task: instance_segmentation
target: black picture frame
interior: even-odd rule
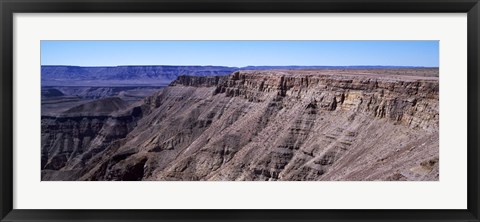
[[[341,0],[334,1],[330,0],[222,0],[94,0],[74,1],[60,0],[0,0],[1,22],[1,36],[0,47],[2,51],[0,62],[1,71],[0,84],[1,88],[0,104],[1,108],[0,131],[0,187],[0,221],[225,221],[229,220],[236,221],[479,221],[479,148],[480,142],[479,130],[480,96],[479,47],[480,4],[478,0]],[[453,13],[459,12],[468,14],[468,160],[468,209],[464,210],[19,210],[12,208],[13,198],[13,114],[13,13],[85,13],[124,13],[128,12],[143,13],[166,13],[177,12],[202,13],[206,12],[213,13],[287,13],[291,12],[346,13]]]

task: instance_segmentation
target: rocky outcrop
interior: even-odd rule
[[[215,86],[223,84],[228,78],[228,76],[211,76],[207,77],[189,76],[183,75],[181,76],[180,76],[169,85],[172,86],[181,85],[185,86],[204,87],[215,87]]]
[[[438,77],[417,75],[384,75],[364,72],[331,70],[323,71],[276,70],[272,71],[239,71],[225,77],[201,77],[181,76],[168,87],[147,98],[133,108],[126,108],[122,115],[108,116],[82,125],[83,118],[69,117],[65,119],[43,117],[42,122],[42,150],[46,157],[42,164],[44,180],[439,180],[438,165]],[[88,143],[80,149],[77,141],[83,141],[86,135],[96,135],[95,143]],[[72,158],[73,149],[81,157],[91,148],[98,150],[86,158]],[[68,150],[61,161],[52,161],[52,153],[61,153]],[[72,171],[74,176],[66,177],[61,172]],[[81,130],[86,128],[94,130],[88,133]],[[68,135],[72,143],[62,135]]]

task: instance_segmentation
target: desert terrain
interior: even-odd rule
[[[240,69],[236,70],[209,68],[191,75],[186,71],[147,85],[144,81],[128,86],[112,72],[116,79],[101,79],[86,87],[87,77],[77,80],[82,85],[67,83],[68,76],[61,77],[65,71],[56,67],[49,78],[43,79],[42,91],[41,144],[42,159],[41,164],[42,180],[117,180],[258,181],[439,181],[439,68],[370,68],[366,67],[346,68],[302,68]],[[111,81],[119,84],[99,84],[103,81]],[[154,75],[146,76],[153,79],[161,78]]]

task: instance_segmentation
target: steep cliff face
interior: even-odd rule
[[[387,118],[395,122],[399,122],[412,127],[417,127],[438,129],[438,78],[426,78],[411,76],[398,77],[367,75],[317,75],[299,71],[291,72],[267,72],[236,72],[224,83],[218,85],[216,93],[224,93],[228,96],[242,96],[246,99],[252,101],[256,99],[258,94],[276,92],[279,96],[291,98],[298,100],[311,100],[311,106],[319,105],[320,109],[333,111],[338,110],[369,114],[381,118]],[[260,73],[268,74],[266,76]]]
[[[274,70],[270,71],[240,71],[224,77],[203,77],[181,76],[168,87],[145,100],[135,108],[142,111],[142,116],[134,119],[134,124],[102,122],[103,133],[91,133],[105,139],[99,145],[85,145],[82,150],[98,147],[98,152],[71,166],[68,157],[65,166],[43,168],[56,170],[42,178],[48,180],[62,179],[75,180],[438,180],[438,78],[415,75],[399,75],[395,76],[334,70],[324,71]],[[42,140],[42,150],[65,150],[68,143],[56,146]],[[67,170],[75,170],[75,176],[68,178],[60,175]],[[49,122],[45,119],[52,129],[58,126],[58,118]],[[42,136],[56,134],[45,131],[42,123]],[[116,136],[106,138],[107,132],[117,132]],[[132,114],[133,108],[129,107],[123,112]],[[58,130],[57,134],[69,130],[71,128]]]
[[[204,87],[216,87],[217,85],[221,85],[225,83],[225,81],[226,81],[232,77],[226,76],[215,76],[203,77],[189,76],[183,75],[181,76],[180,76],[170,84],[170,86],[183,85],[183,86]]]

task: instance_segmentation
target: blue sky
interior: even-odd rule
[[[345,66],[358,65],[379,65],[439,67],[439,41],[433,41],[63,41],[43,40],[41,44],[41,65],[106,66],[129,65],[208,65],[231,66],[239,67],[253,65],[253,66],[268,65],[274,66],[289,65]]]

